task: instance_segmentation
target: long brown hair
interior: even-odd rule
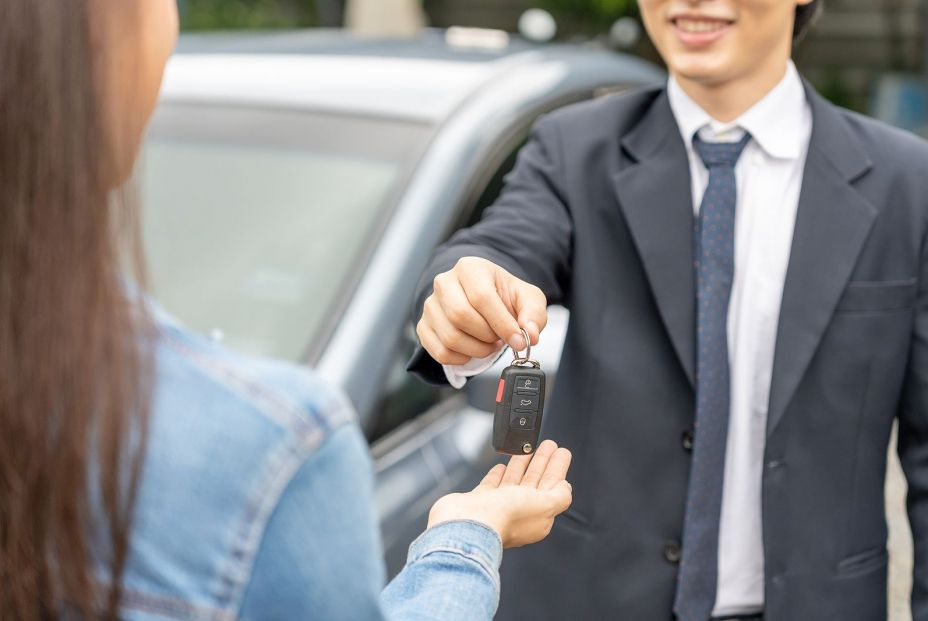
[[[144,313],[131,301],[121,275],[127,255],[135,276],[142,276],[138,251],[127,253],[120,246],[134,226],[134,210],[112,196],[112,171],[117,168],[106,130],[99,40],[91,12],[97,0],[3,0],[0,4],[0,617],[15,621],[60,618],[67,609],[84,618],[116,617],[145,428],[147,359],[140,335],[146,333]]]

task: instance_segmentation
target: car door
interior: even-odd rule
[[[375,464],[376,484],[375,493],[389,575],[395,575],[404,565],[409,544],[426,527],[430,506],[443,494],[471,489],[492,465],[502,460],[491,448],[492,417],[497,377],[511,357],[507,351],[491,370],[469,382],[463,391],[427,385],[405,371],[406,365],[419,343],[411,317],[396,339],[381,398],[370,419],[368,432]],[[483,210],[495,200],[503,186],[504,177],[514,166],[518,152],[525,142],[537,112],[523,118],[510,134],[497,137],[498,142],[474,173],[461,200],[448,235],[479,220]],[[533,356],[540,359],[549,375],[548,390],[552,388],[567,322],[567,311],[554,307],[542,347],[533,349]]]

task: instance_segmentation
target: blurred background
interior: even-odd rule
[[[179,0],[184,30],[195,31],[240,28],[346,27],[366,34],[411,35],[423,27],[467,26],[518,32],[521,18],[528,9],[539,8],[548,11],[556,20],[556,32],[550,36],[555,40],[593,43],[615,47],[660,63],[659,59],[640,26],[635,0]],[[928,78],[928,3],[921,0],[826,0],[827,15],[797,50],[796,61],[801,71],[833,102],[924,133],[928,117],[924,84]],[[547,32],[543,24],[534,25],[543,34]]]
[[[409,542],[424,528],[430,505],[442,494],[471,487],[497,458],[490,445],[496,379],[506,360],[461,391],[424,386],[404,371],[416,344],[411,296],[434,248],[492,204],[538,116],[563,106],[666,80],[659,59],[641,27],[634,0],[179,0],[184,33],[166,74],[161,104],[152,124],[139,176],[144,197],[144,231],[154,297],[185,324],[237,350],[308,365],[345,390],[357,409],[374,457],[377,478],[376,497],[390,572],[402,567]],[[826,13],[794,53],[798,67],[824,95],[836,103],[928,137],[928,0],[825,0]],[[890,620],[907,621],[912,549],[904,509],[905,484],[892,450],[888,454],[887,511],[890,534]],[[536,354],[554,386],[569,313],[555,307]]]

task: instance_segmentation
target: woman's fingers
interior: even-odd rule
[[[502,480],[501,485],[518,485],[520,484],[529,465],[533,457],[527,455],[525,456],[513,456],[507,464],[505,473]]]
[[[553,509],[554,515],[559,515],[568,509],[572,502],[572,486],[565,480],[561,480],[545,493],[551,494],[551,501],[553,504]]]
[[[537,486],[547,469],[547,465],[550,459],[557,451],[557,444],[551,440],[544,440],[532,456],[515,456],[511,458],[502,482],[504,484]]]
[[[560,482],[565,480],[572,458],[570,451],[565,448],[558,448],[550,458],[544,472],[538,485],[539,489],[546,490],[554,488]]]
[[[521,485],[537,487],[548,465],[550,459],[557,449],[557,444],[551,440],[545,440],[540,444],[533,457],[521,481]]]
[[[547,536],[557,515],[566,510],[572,502],[572,488],[565,479],[571,460],[571,453],[549,440],[540,445],[534,456],[514,456],[506,467],[499,464],[490,469],[481,482],[472,492],[463,494],[450,494],[438,500],[430,511],[429,526],[456,519],[467,519],[485,524],[500,534],[505,548],[515,547],[539,541]]]
[[[487,488],[494,488],[499,487],[500,484],[506,471],[506,466],[503,464],[497,464],[492,468],[482,480],[476,489]]]
[[[504,548],[516,547],[537,542],[547,537],[551,531],[556,517],[568,509],[572,502],[572,488],[566,480],[562,480],[550,489],[544,490],[526,486],[516,486],[502,487],[498,490],[514,494],[510,505],[515,512],[515,520],[511,516],[505,531]]]

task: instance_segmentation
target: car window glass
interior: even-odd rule
[[[301,359],[315,339],[323,338],[327,321],[336,316],[339,300],[370,245],[368,241],[389,210],[410,169],[425,147],[429,130],[417,124],[331,115],[180,104],[164,106],[156,117],[142,162],[143,228],[155,298],[189,327],[204,333],[222,333],[227,344],[243,352],[295,361]]]
[[[470,210],[464,225],[466,228],[479,222],[485,210],[494,203],[502,191],[504,186],[505,178],[514,167],[517,160],[518,154],[525,142],[521,141],[515,150],[508,155],[493,175],[474,205]]]
[[[442,388],[428,385],[406,372],[406,366],[418,343],[414,325],[410,322],[407,326],[397,346],[395,355],[389,369],[382,399],[374,414],[375,426],[369,432],[370,440],[374,441],[406,422],[422,414],[456,392],[448,386]],[[469,226],[477,222],[485,209],[495,201],[502,189],[505,176],[512,170],[523,141],[503,161],[497,170],[491,176],[490,180],[475,203],[462,209],[460,222],[464,226]]]
[[[426,412],[443,400],[452,396],[455,391],[449,387],[440,387],[427,384],[407,372],[406,367],[418,344],[414,328],[410,322],[404,331],[395,348],[386,379],[383,398],[378,406],[374,418],[374,426],[368,430],[368,436],[372,443],[406,422]]]

